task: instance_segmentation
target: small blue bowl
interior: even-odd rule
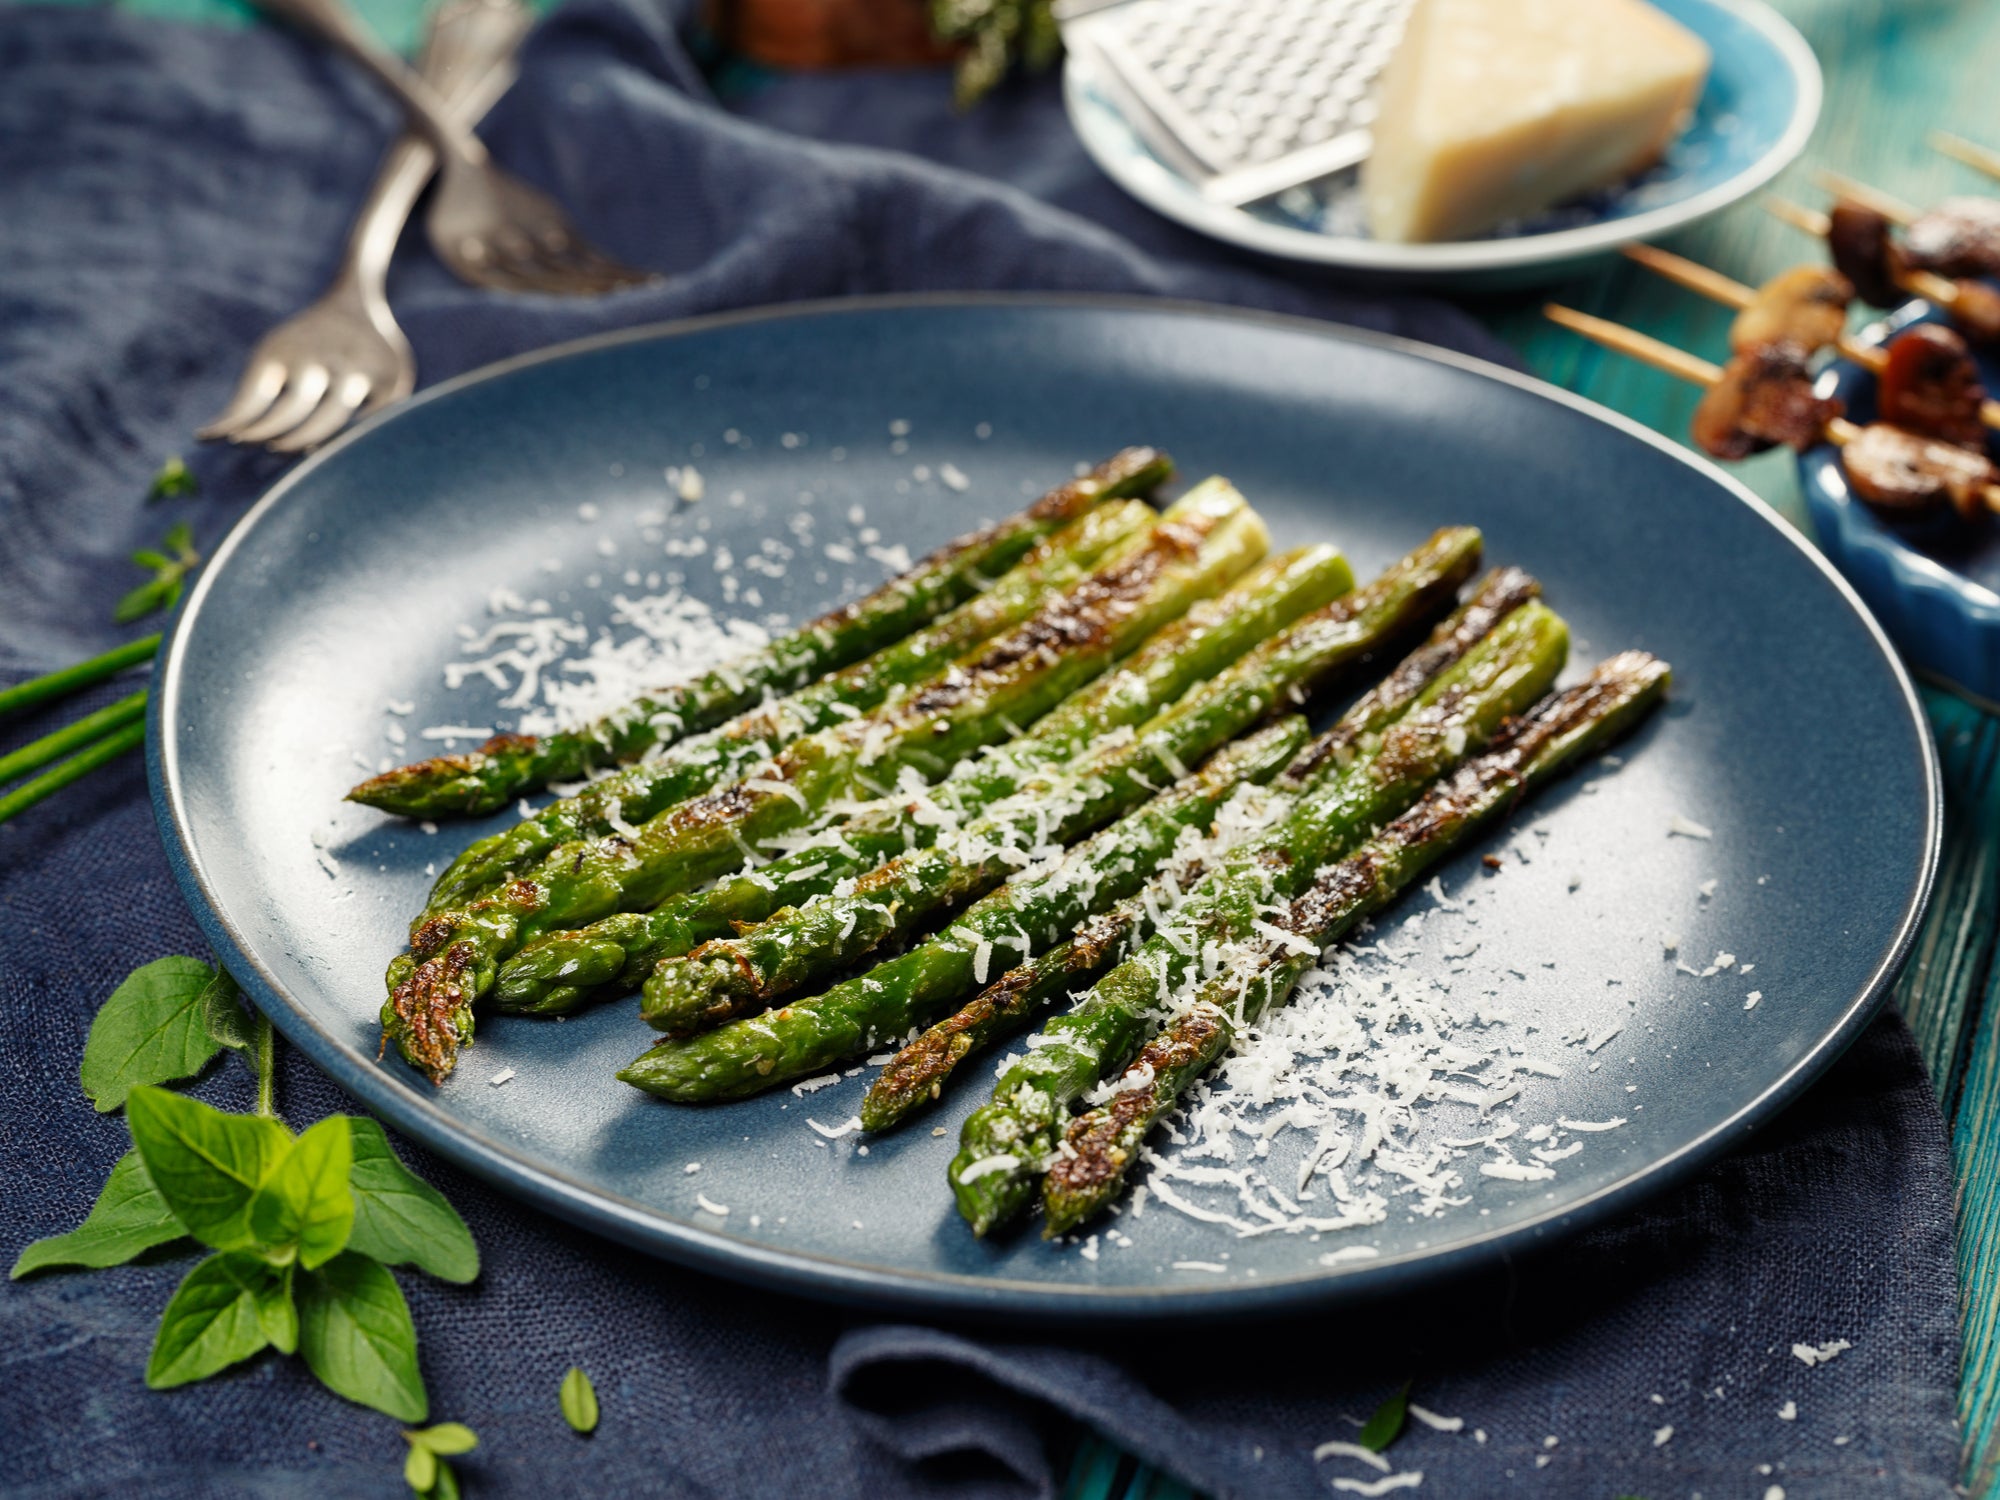
[[[1911,665],[1921,673],[1969,695],[1989,701],[2000,700],[2000,517],[1970,528],[1954,518],[1903,522],[1887,518],[1852,496],[1835,446],[1823,443],[1800,456],[1801,481],[1821,548],[1857,591]],[[1821,375],[1820,393],[1838,395],[1852,420],[1865,423],[1875,417],[1875,376],[1848,360],[1838,360]],[[1918,300],[1903,307],[1859,334],[1865,342],[1882,343],[1917,323],[1943,320],[1933,305]],[[1982,377],[1989,391],[2000,390],[2000,358],[1990,349],[1977,354]]]

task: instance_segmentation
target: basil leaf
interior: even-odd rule
[[[559,1404],[565,1420],[577,1433],[587,1435],[598,1425],[599,1407],[594,1387],[587,1373],[580,1366],[572,1366],[562,1380],[559,1393]]]
[[[1391,1444],[1401,1433],[1406,1421],[1410,1382],[1406,1381],[1401,1388],[1381,1404],[1366,1423],[1357,1438],[1360,1445],[1378,1453]]]
[[[346,1247],[354,1217],[354,1202],[348,1187],[351,1158],[349,1123],[345,1116],[331,1116],[307,1130],[291,1146],[256,1193],[249,1210],[249,1229],[266,1252],[295,1248],[299,1264],[308,1269],[321,1265]]]
[[[412,1438],[404,1469],[405,1483],[420,1496],[430,1491],[436,1481],[439,1467],[436,1455],[430,1448]]]
[[[124,1103],[130,1088],[189,1077],[200,1070],[219,1050],[204,1025],[202,999],[216,972],[197,959],[176,956],[158,959],[135,970],[99,1008],[86,1041],[80,1072],[82,1087],[100,1112],[110,1112]]]
[[[153,1087],[133,1088],[127,1100],[128,1125],[149,1177],[167,1206],[189,1233],[219,1251],[255,1248],[256,1238],[249,1224],[249,1209],[258,1189],[291,1147],[291,1136],[282,1125],[266,1117],[225,1114],[190,1098]]]
[[[213,980],[204,990],[201,997],[203,1025],[208,1037],[219,1045],[235,1051],[247,1053],[253,1050],[257,1041],[255,1021],[247,1010],[239,987],[230,975],[218,965],[213,971]]]
[[[355,1205],[354,1224],[347,1246],[386,1265],[411,1264],[444,1280],[461,1283],[473,1281],[479,1272],[479,1253],[463,1220],[438,1191],[410,1172],[395,1154],[380,1123],[369,1117],[350,1117],[353,1163],[349,1180]]]
[[[474,1431],[463,1423],[447,1422],[414,1431],[406,1431],[404,1436],[414,1443],[420,1443],[435,1454],[442,1456],[460,1455],[477,1448],[478,1439]]]
[[[135,1149],[126,1153],[114,1166],[89,1215],[76,1230],[32,1242],[20,1255],[9,1274],[13,1279],[50,1266],[107,1267],[125,1263],[146,1250],[182,1238],[187,1234],[152,1184]]]
[[[183,1280],[163,1315],[144,1377],[149,1388],[164,1389],[203,1379],[262,1350],[289,1327],[295,1330],[286,1274],[250,1253],[213,1254],[196,1265]]]
[[[460,1500],[460,1491],[453,1468],[450,1464],[440,1461],[437,1466],[436,1482],[429,1492],[427,1500]]]
[[[422,1421],[429,1405],[417,1364],[416,1336],[407,1305],[389,1272],[366,1256],[349,1249],[315,1271],[302,1272],[299,1278],[300,1351],[315,1375],[335,1393],[404,1421]]]

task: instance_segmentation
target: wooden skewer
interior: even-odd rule
[[[1971,166],[1989,176],[2000,179],[2000,152],[1947,132],[1935,131],[1927,139],[1933,149]]]
[[[1903,268],[1893,272],[1896,284],[1913,295],[1934,302],[1948,311],[1956,307],[1959,297],[1958,288],[1953,282],[1932,272]],[[1766,194],[1762,201],[1765,210],[1782,221],[1824,240],[1831,232],[1831,220],[1827,215],[1772,194]]]
[[[1706,387],[1720,381],[1723,371],[1721,367],[1686,351],[1632,328],[1555,303],[1548,303],[1543,314],[1552,321],[1619,353],[1626,354],[1694,384]]]
[[[1918,209],[1864,183],[1836,172],[1823,168],[1814,170],[1813,179],[1824,190],[1833,196],[1872,210],[1900,226],[1907,226],[1918,217]]]
[[[1723,377],[1721,367],[1637,330],[1554,303],[1544,304],[1544,314],[1552,321],[1610,349],[1629,356],[1688,381],[1706,387]],[[1826,438],[1837,446],[1844,446],[1861,435],[1863,428],[1844,418],[1833,418],[1822,428]],[[1982,495],[1989,510],[2000,514],[2000,485],[1984,485]]]
[[[1625,256],[1661,276],[1721,304],[1741,309],[1750,305],[1756,294],[1753,288],[1681,256],[1647,245],[1634,243],[1624,247]],[[1887,355],[1884,349],[1844,334],[1835,342],[1838,353],[1880,377],[1887,368]],[[2000,429],[2000,400],[1988,399],[1981,406],[1981,420],[1988,428]]]

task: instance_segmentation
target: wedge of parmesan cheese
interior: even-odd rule
[[[1362,188],[1372,234],[1378,239],[1409,242],[1461,238],[1624,178],[1656,161],[1684,126],[1706,78],[1711,54],[1699,38],[1642,0],[1417,0],[1401,43],[1381,76],[1372,153],[1362,170]]]

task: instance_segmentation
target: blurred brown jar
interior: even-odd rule
[[[823,68],[933,64],[950,59],[952,51],[932,38],[925,0],[709,0],[708,20],[718,38],[730,50],[774,67]]]

